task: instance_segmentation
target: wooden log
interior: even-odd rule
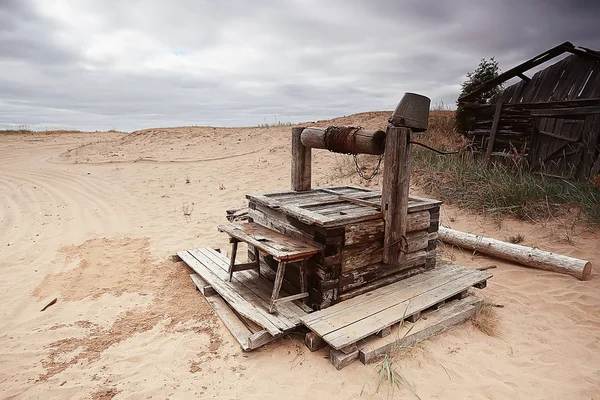
[[[515,262],[521,264],[534,268],[570,275],[575,277],[581,280],[585,280],[591,273],[592,266],[589,261],[566,256],[525,246],[509,243],[486,237],[458,231],[443,227],[440,227],[438,232],[440,239],[447,243],[502,259]]]
[[[311,352],[319,350],[326,346],[327,346],[327,344],[320,336],[313,332],[307,332],[304,336],[304,343],[308,348]]]
[[[383,259],[384,263],[393,264],[402,264],[405,259],[407,245],[406,240],[410,177],[412,156],[410,143],[411,129],[405,128],[389,127],[386,137],[386,149],[384,159],[385,164],[383,181],[382,202],[382,211],[384,215],[385,225]]]
[[[336,150],[345,150],[342,152],[351,152],[357,154],[371,154],[380,155],[384,153],[386,137],[385,132],[379,130],[377,131],[361,129],[354,134],[349,134],[347,145],[352,148]],[[308,148],[328,149],[335,152],[336,148],[329,149],[325,141],[326,134],[324,128],[318,128],[310,127],[304,129],[301,134],[301,144]]]
[[[311,190],[311,148],[303,145],[301,141],[301,137],[304,127],[294,127],[292,130],[292,153],[291,188],[295,191],[307,191]]]

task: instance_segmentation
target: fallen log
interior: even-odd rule
[[[440,226],[438,233],[439,237],[443,242],[489,255],[502,259],[515,262],[521,264],[534,268],[570,275],[575,277],[581,280],[585,280],[591,273],[592,266],[589,261],[562,255],[529,247],[505,242],[491,238],[458,231]]]

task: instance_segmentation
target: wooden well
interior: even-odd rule
[[[322,252],[308,261],[308,288],[311,306],[323,308],[435,267],[436,244],[439,219],[440,201],[411,196],[408,203],[406,254],[402,262],[397,264],[383,263],[385,221],[381,208],[381,191],[357,186],[338,186],[298,192],[294,191],[246,196],[249,201],[249,216],[255,222],[287,235],[305,240],[322,248]],[[297,271],[289,267],[286,277],[289,292],[297,292],[300,287]],[[263,268],[275,267],[275,263],[268,256],[264,259]],[[249,259],[254,259],[253,249],[249,250]]]

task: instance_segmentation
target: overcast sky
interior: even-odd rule
[[[307,121],[368,111],[393,109],[406,90],[428,95],[433,101],[453,105],[466,72],[473,70],[481,57],[495,56],[504,70],[564,41],[596,49],[600,48],[600,1],[412,0],[170,0],[0,0],[0,128],[22,124],[34,128],[115,129],[128,131],[149,127],[191,125],[239,126],[266,123]]]

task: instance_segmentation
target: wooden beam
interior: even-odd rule
[[[344,140],[334,144],[340,147],[339,149],[334,148],[330,148],[326,142],[326,129],[310,127],[304,129],[301,134],[301,143],[305,146],[311,148],[327,149],[333,151],[339,151],[344,153],[349,152],[359,154],[371,154],[378,155],[383,154],[385,145],[386,137],[385,132],[378,130],[369,130],[361,129],[356,132],[347,135],[348,140]]]
[[[384,217],[384,239],[383,262],[389,264],[401,264],[406,258],[407,239],[406,240],[410,177],[412,157],[410,142],[411,131],[409,128],[389,127],[386,138],[386,146],[384,158],[384,166],[382,201],[382,210]]]
[[[491,128],[490,135],[487,148],[485,155],[484,162],[487,166],[489,163],[495,142],[496,136],[498,129],[502,111],[503,104],[501,98],[497,101],[494,117]]]
[[[359,350],[357,349],[349,354],[346,354],[339,350],[332,349],[330,352],[330,360],[337,370],[340,370],[359,358]]]
[[[523,73],[518,73],[517,76],[523,80],[527,82],[528,82],[532,79],[531,78],[527,76]]]
[[[581,107],[558,108],[554,109],[546,109],[532,110],[531,113],[532,116],[541,117],[551,117],[574,116],[581,116],[595,114],[600,114],[600,106],[585,106]]]
[[[307,191],[311,190],[311,148],[303,145],[301,141],[301,135],[305,127],[294,127],[292,130],[292,156],[291,187],[293,191]]]

